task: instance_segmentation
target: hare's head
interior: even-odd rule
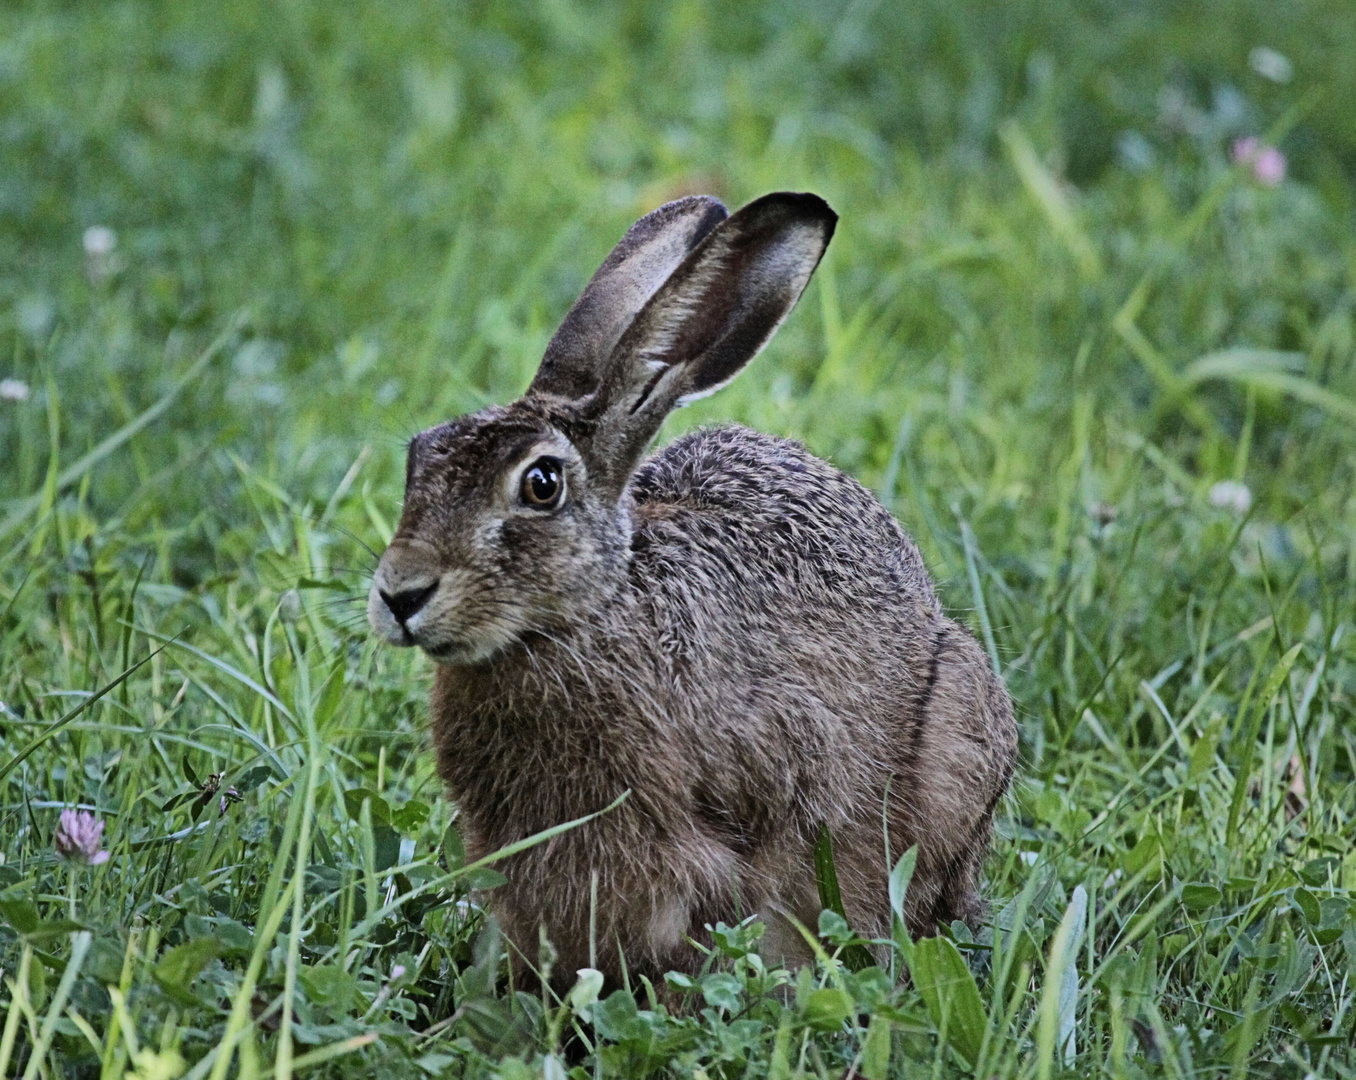
[[[837,217],[822,199],[809,194],[777,193],[760,198],[730,217],[714,198],[692,197],[667,204],[638,221],[604,262],[551,341],[536,377],[523,399],[426,430],[409,447],[405,504],[399,527],[375,574],[367,611],[374,630],[393,644],[419,646],[441,663],[466,664],[488,659],[528,633],[544,633],[586,615],[624,576],[630,537],[628,481],[669,411],[722,387],[762,348],[797,302],[833,233]]]

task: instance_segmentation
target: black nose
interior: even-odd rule
[[[398,622],[403,626],[407,620],[423,607],[438,588],[438,581],[425,587],[407,590],[391,594],[379,590],[379,594]]]

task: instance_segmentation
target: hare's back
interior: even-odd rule
[[[751,602],[767,593],[770,600],[785,601],[790,595],[836,607],[863,604],[895,615],[934,617],[941,612],[916,546],[881,503],[865,488],[795,442],[734,426],[698,430],[673,442],[640,466],[631,486],[637,505],[633,546],[641,576],[689,574],[691,588],[702,582]]]
[[[863,487],[792,442],[736,427],[708,428],[680,438],[645,463],[633,479],[635,505],[630,572],[634,623],[646,624],[647,656],[634,667],[680,687],[696,771],[710,795],[753,831],[761,818],[740,801],[755,791],[766,818],[813,831],[815,821],[863,820],[879,812],[880,786],[907,745],[907,732],[920,707],[935,627],[944,621],[916,548],[882,505]]]

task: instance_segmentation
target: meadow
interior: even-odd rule
[[[1356,1072],[1356,727],[1356,10],[1348,0],[1248,0],[1208,5],[1015,0],[535,3],[14,0],[0,17],[0,1076],[53,1078],[568,1077],[1349,1076]],[[422,427],[522,392],[558,319],[629,222],[670,197],[701,190],[736,206],[776,188],[818,191],[842,215],[835,241],[801,305],[766,352],[731,387],[672,418],[661,438],[726,419],[799,439],[874,490],[917,539],[949,610],[974,630],[1017,702],[1022,762],[985,871],[991,921],[914,943],[900,930],[863,969],[850,927],[827,911],[813,969],[770,972],[757,956],[758,921],[717,929],[704,975],[602,996],[587,974],[563,1000],[508,986],[503,943],[480,906],[502,879],[491,863],[469,864],[427,748],[428,659],[370,641],[362,613],[370,572],[400,513],[405,441]],[[99,817],[102,837],[59,827],[71,808]]]

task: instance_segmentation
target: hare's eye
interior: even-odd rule
[[[535,509],[554,509],[562,502],[565,486],[563,470],[560,460],[548,457],[542,457],[533,462],[523,474],[520,497],[524,504]]]

